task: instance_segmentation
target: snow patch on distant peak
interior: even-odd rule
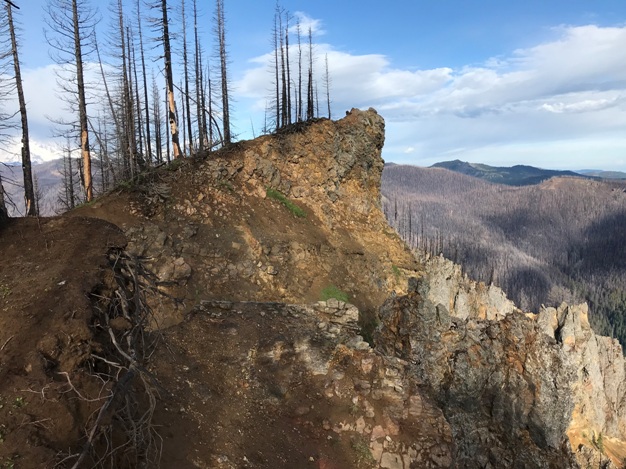
[[[30,139],[30,145],[31,161],[34,166],[48,161],[62,158],[62,150],[55,142],[43,142]],[[20,137],[13,137],[8,142],[6,147],[0,148],[0,162],[11,165],[16,164],[21,164],[21,147],[22,145]]]

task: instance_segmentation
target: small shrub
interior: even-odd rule
[[[166,170],[171,171],[177,171],[183,163],[183,158],[175,158],[177,159],[172,159],[165,167]]]
[[[0,284],[0,299],[5,299],[11,294],[11,290],[8,285],[2,284]]]
[[[601,453],[604,453],[603,440],[603,436],[601,432],[600,432],[596,442],[596,445],[598,449]]]
[[[394,265],[392,265],[392,270],[394,275],[397,281],[400,277],[401,275],[401,272],[398,266]]]
[[[329,285],[323,289],[321,293],[321,297],[322,301],[326,301],[329,299],[333,298],[343,302],[349,302],[349,295],[333,285]]]
[[[291,213],[297,217],[302,218],[306,218],[306,212],[295,204],[290,200],[286,196],[280,192],[276,190],[271,188],[267,188],[266,196],[277,201],[284,205]]]
[[[234,186],[228,181],[220,181],[218,184],[218,189],[222,190],[226,190],[230,192],[235,192]]]
[[[357,463],[360,467],[363,466],[370,467],[376,462],[373,457],[369,447],[369,444],[363,436],[360,435],[353,438],[351,442],[351,446],[355,454],[355,458]]]

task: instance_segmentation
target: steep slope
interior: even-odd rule
[[[0,468],[50,468],[69,455],[83,437],[85,428],[112,390],[112,384],[96,371],[95,355],[117,361],[110,351],[108,341],[94,326],[99,318],[94,309],[96,298],[90,294],[105,295],[116,274],[111,262],[125,245],[126,240],[118,228],[103,220],[78,218],[12,219],[0,231]]]
[[[131,251],[146,258],[147,265],[158,274],[163,289],[187,302],[188,308],[200,300],[311,302],[319,299],[333,286],[347,294],[352,302],[370,319],[389,293],[403,288],[398,269],[415,270],[419,266],[408,249],[386,222],[379,206],[380,177],[383,166],[380,154],[384,139],[384,122],[376,113],[355,111],[338,122],[323,120],[311,125],[300,125],[276,136],[261,137],[210,155],[209,159],[181,161],[166,170],[147,175],[129,190],[118,191],[93,204],[74,211],[76,215],[100,217],[121,226],[129,238]],[[305,211],[306,217],[298,217],[268,194],[268,189],[279,191]],[[170,312],[162,319],[171,323],[180,320],[186,308],[180,307],[176,316]]]
[[[423,385],[427,395],[438,403],[451,427],[455,449],[453,455],[455,467],[613,467],[613,463],[621,465],[626,454],[626,390],[624,386],[625,362],[621,347],[616,340],[595,335],[588,324],[586,305],[542,309],[538,314],[520,312],[497,288],[468,281],[458,266],[440,257],[426,261],[426,276],[411,281],[408,295],[389,299],[381,309],[382,324],[375,337],[378,351],[399,357],[412,364],[411,371]]]
[[[39,397],[72,400],[94,412],[78,414],[63,441],[67,453],[53,455],[54,445],[44,444],[48,466],[72,467],[83,454],[89,464],[123,468],[160,467],[193,468],[313,468],[320,469],[466,467],[612,467],[624,454],[624,362],[619,345],[590,331],[583,306],[543,310],[538,315],[521,313],[499,288],[471,281],[456,265],[439,257],[416,258],[386,223],[379,205],[384,121],[375,111],[353,111],[338,122],[323,120],[229,147],[204,159],[185,160],[154,171],[59,220],[70,230],[92,219],[99,277],[85,270],[86,285],[76,290],[86,301],[64,316],[82,328],[75,367],[43,373],[31,391],[16,380],[11,389],[0,387],[17,404],[27,397],[28,410]],[[61,321],[45,322],[46,331],[15,328],[0,351],[0,373],[9,361],[12,379],[21,380],[29,367],[12,344],[26,344],[33,333],[54,337],[37,346],[56,358],[73,349]],[[0,456],[14,462],[27,427],[44,435],[36,411],[24,421],[15,419],[15,407],[0,409],[0,426],[9,422],[12,454],[0,443]],[[28,253],[48,268],[73,264],[89,240],[55,236],[57,251]],[[125,253],[115,237],[115,255],[99,248],[111,224],[82,216],[102,217],[122,227],[128,241]],[[62,285],[56,274],[40,288],[52,290],[62,308]],[[18,295],[0,298],[9,310],[29,293],[23,287]],[[156,324],[136,323],[137,314],[155,313]],[[35,303],[30,315],[48,318],[45,307]],[[5,255],[24,234],[13,230]],[[89,383],[105,380],[105,398]],[[42,467],[40,460],[19,460],[23,467]],[[32,220],[27,239],[38,236],[37,220]],[[9,286],[13,293],[22,282],[16,277]],[[352,304],[336,299],[347,294]],[[137,339],[145,348],[132,347]],[[56,388],[61,396],[47,394]]]

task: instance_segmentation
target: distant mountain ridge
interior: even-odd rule
[[[596,177],[606,179],[626,179],[626,172],[618,171],[609,171],[590,169],[585,169],[577,172],[585,176]]]
[[[556,176],[568,176],[582,178],[593,178],[595,175],[585,175],[571,171],[550,170],[524,165],[517,165],[510,167],[496,167],[478,163],[470,163],[457,160],[435,163],[431,168],[443,168],[491,182],[513,186],[523,186],[539,184],[543,181]]]

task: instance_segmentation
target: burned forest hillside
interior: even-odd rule
[[[556,177],[535,185],[515,187],[492,183],[445,169],[394,165],[387,165],[383,174],[382,185],[384,211],[389,221],[412,247],[443,255],[462,265],[466,272],[475,279],[500,286],[523,310],[537,310],[543,305],[552,306],[564,301],[573,302],[588,301],[590,308],[590,320],[597,332],[619,338],[622,344],[626,343],[626,286],[626,184],[622,181],[594,180],[571,177]]]

